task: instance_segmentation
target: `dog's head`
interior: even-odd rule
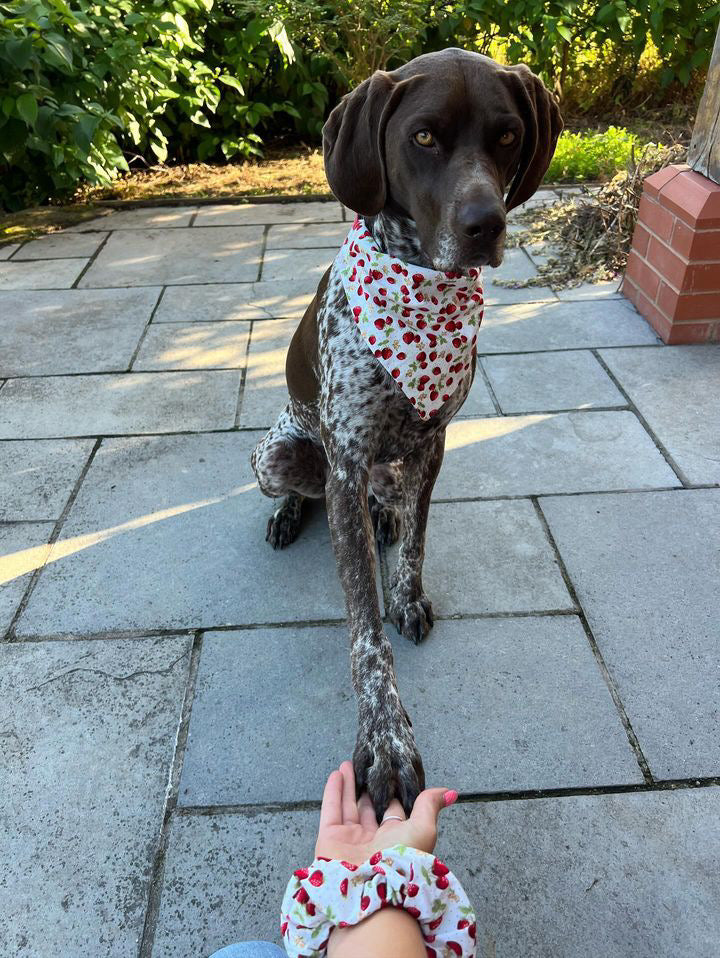
[[[506,212],[529,198],[537,189],[549,165],[563,124],[557,104],[539,79],[525,65],[505,67],[487,57],[455,48],[421,56],[392,72],[379,71],[346,96],[331,113],[323,129],[325,168],[333,194],[350,209],[367,216],[394,210],[414,219],[425,255],[436,269],[465,270],[472,266],[501,264],[504,243]]]

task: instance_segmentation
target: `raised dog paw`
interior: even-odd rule
[[[425,776],[422,761],[416,746],[409,719],[404,713],[397,721],[382,719],[372,723],[369,728],[360,728],[353,758],[357,794],[367,791],[373,804],[379,824],[391,800],[397,797],[408,816],[418,795],[425,788]]]
[[[400,519],[399,512],[396,507],[380,503],[375,497],[371,496],[369,502],[371,516],[377,542],[382,545],[387,546],[394,544],[398,540],[400,529]]]
[[[301,510],[300,503],[286,499],[283,503],[271,516],[268,521],[266,535],[266,541],[270,543],[274,549],[282,549],[291,544],[297,537],[300,530],[301,520]]]
[[[390,618],[400,634],[417,644],[421,643],[431,630],[434,621],[431,602],[423,592],[417,600],[409,600],[404,597],[391,597],[389,612]]]

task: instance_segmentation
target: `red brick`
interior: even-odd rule
[[[640,257],[632,249],[627,260],[626,274],[643,293],[647,297],[653,302],[655,298],[660,284],[660,276]]]
[[[678,216],[691,226],[700,229],[720,229],[720,185],[693,171],[686,169],[680,171],[677,176],[668,179],[658,192],[658,200],[661,205]]]
[[[683,290],[689,266],[688,262],[675,254],[669,247],[658,241],[655,237],[651,237],[646,258],[648,263],[665,279],[679,290]]]
[[[662,337],[668,345],[693,344],[699,344],[716,341],[718,329],[720,324],[708,323],[687,323],[673,324],[669,332],[668,338]]]
[[[672,213],[647,196],[643,194],[639,208],[638,221],[644,225],[646,229],[666,242],[670,241],[676,220]]]
[[[622,290],[623,294],[628,298],[656,332],[660,335],[663,341],[667,342],[666,336],[670,334],[672,325],[669,319],[645,295],[626,275]]]
[[[695,292],[714,292],[720,304],[720,261],[719,263],[703,264],[691,264],[688,268],[685,279],[685,283],[683,291],[687,290]]]
[[[656,303],[663,313],[675,321],[720,320],[720,297],[716,294],[678,292],[666,283],[662,282],[657,296]]]
[[[645,178],[643,185],[644,193],[652,197],[657,197],[660,191],[665,185],[679,174],[687,166],[676,165],[669,166]]]
[[[645,256],[648,244],[650,238],[650,234],[644,226],[638,221],[635,228],[632,241],[632,249],[642,257]]]
[[[720,230],[695,230],[677,218],[670,243],[675,252],[689,260],[720,261]]]

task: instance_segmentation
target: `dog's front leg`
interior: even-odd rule
[[[397,566],[391,582],[389,615],[400,633],[417,644],[425,638],[433,624],[432,606],[423,589],[422,574],[425,546],[425,534],[432,491],[443,460],[445,434],[444,430],[435,436],[430,446],[423,449],[404,459],[402,531]]]
[[[352,679],[357,698],[359,722],[357,742],[353,759],[358,793],[368,790],[379,822],[393,796],[399,798],[408,815],[418,794],[424,787],[424,772],[409,720],[398,694],[391,645],[384,631],[376,592],[374,535],[368,506],[368,470],[363,464],[335,464],[331,468],[326,487],[327,506],[331,532],[340,578],[345,594],[350,626]]]

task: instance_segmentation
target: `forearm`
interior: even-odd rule
[[[347,928],[336,928],[331,934],[328,946],[328,958],[413,958],[425,958],[426,951],[420,926],[411,915],[399,908],[384,908],[354,926]]]

